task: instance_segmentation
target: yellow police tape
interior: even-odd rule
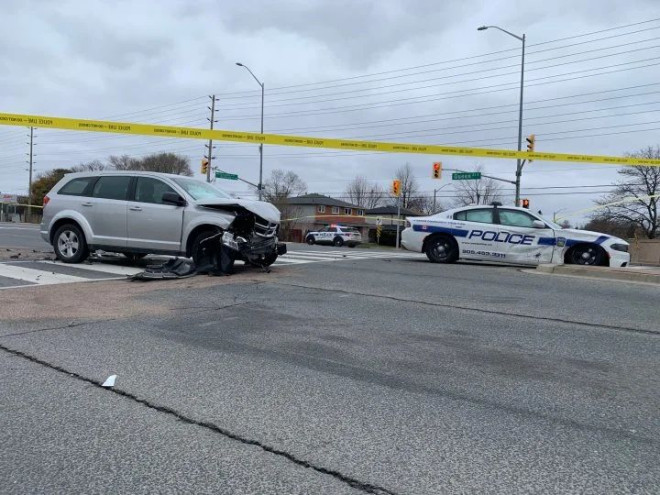
[[[238,131],[201,129],[197,128],[92,120],[5,113],[0,113],[0,125],[19,126],[30,126],[44,128],[154,136],[174,138],[201,139],[248,143],[358,151],[466,156],[486,158],[529,159],[547,161],[589,163],[601,163],[617,165],[650,166],[660,166],[660,159],[642,159],[638,158],[542,152],[532,152],[495,149],[370,141],[254,133]]]

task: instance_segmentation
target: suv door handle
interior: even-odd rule
[[[84,202],[86,203],[82,203],[82,206],[89,207],[93,206],[93,203],[89,202]]]
[[[129,208],[131,211],[142,211],[142,208],[138,206],[133,206]]]

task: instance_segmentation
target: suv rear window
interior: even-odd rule
[[[80,178],[74,179],[62,186],[58,192],[59,195],[63,195],[82,196],[89,195],[88,187],[96,180],[96,177],[84,177]]]
[[[129,185],[131,178],[128,176],[104,176],[99,178],[93,189],[92,196],[97,198],[101,198],[119,200],[127,200]]]

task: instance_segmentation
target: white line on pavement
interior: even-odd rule
[[[101,263],[85,264],[65,264],[52,261],[39,261],[41,264],[86,270],[117,275],[133,275],[145,270],[145,267],[131,267]]]
[[[86,281],[89,279],[70,275],[60,274],[47,271],[21,267],[14,265],[0,264],[0,276],[24,281],[34,283],[41,285],[47,285],[74,282],[79,282]]]

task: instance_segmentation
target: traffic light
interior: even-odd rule
[[[528,209],[529,209],[530,205],[530,203],[529,199],[522,199],[522,207]]]
[[[440,162],[434,162],[433,165],[432,174],[432,178],[436,179],[440,179],[441,178],[442,170],[442,163]]]
[[[401,181],[397,179],[394,179],[392,183],[392,195],[396,197],[399,197],[401,193]]]
[[[531,134],[526,138],[527,144],[527,151],[530,152],[534,152],[535,148],[535,134]],[[532,162],[533,160],[528,158],[527,162]]]
[[[207,175],[209,162],[207,158],[203,158],[201,161],[201,172],[203,175]]]

